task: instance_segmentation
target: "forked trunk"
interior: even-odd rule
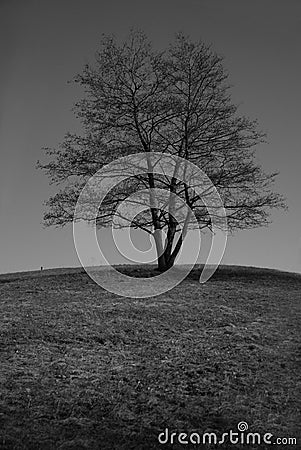
[[[160,243],[158,238],[158,245],[157,245],[156,237],[155,239],[157,248],[157,260],[158,266],[157,270],[161,272],[164,272],[173,267],[178,254],[181,248],[182,244],[182,236],[180,236],[173,251],[171,252],[173,242],[175,234],[171,237],[167,238],[167,242],[164,250],[163,248],[162,241],[162,237]],[[159,246],[162,252],[163,253],[158,253],[158,247]]]
[[[174,266],[175,261],[178,255],[183,243],[187,233],[190,220],[191,216],[191,210],[189,209],[186,216],[183,228],[181,234],[178,239],[173,250],[172,249],[173,244],[176,232],[175,224],[171,220],[169,227],[167,235],[167,241],[163,251],[162,237],[161,230],[155,230],[161,233],[154,233],[156,243],[158,259],[158,270],[162,272],[166,271]],[[159,253],[158,248],[161,248]]]

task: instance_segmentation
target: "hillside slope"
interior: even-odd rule
[[[250,432],[271,433],[276,437],[295,437],[300,439],[300,400],[301,320],[300,313],[301,275],[263,269],[224,266],[220,268],[211,280],[203,285],[198,284],[199,269],[194,270],[188,278],[170,292],[156,297],[141,299],[122,298],[107,292],[98,286],[80,269],[72,269],[0,275],[0,449],[131,449],[184,448],[178,444],[159,444],[157,435],[167,428],[172,432],[214,432],[219,436],[231,429],[236,432],[238,422],[247,422]],[[149,273],[150,268],[120,267],[122,271],[137,277]],[[208,448],[246,448],[229,443],[223,446],[216,444]],[[264,444],[256,444],[247,448],[271,448]]]

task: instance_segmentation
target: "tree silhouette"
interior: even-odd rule
[[[164,52],[155,51],[143,32],[132,30],[126,40],[120,44],[111,36],[104,36],[93,65],[86,65],[83,71],[73,80],[84,88],[86,97],[75,105],[75,111],[83,126],[83,135],[67,134],[58,149],[45,148],[50,161],[43,164],[38,161],[38,166],[46,172],[52,182],[62,185],[62,189],[48,200],[44,221],[46,225],[64,225],[73,221],[75,204],[83,187],[91,176],[105,165],[121,157],[143,152],[147,155],[156,152],[178,156],[194,164],[207,174],[220,194],[226,211],[229,231],[256,227],[269,224],[269,209],[286,207],[282,196],[273,192],[271,188],[277,173],[266,174],[255,162],[255,150],[257,145],[264,142],[265,136],[258,128],[257,122],[240,115],[237,106],[232,103],[228,78],[220,57],[202,42],[193,42],[181,33],[177,34],[173,43]],[[178,180],[176,167],[172,177],[156,173],[153,166],[148,163],[148,170],[143,174],[130,177],[116,186],[106,197],[98,212],[97,219],[98,226],[109,226],[119,204],[132,194],[142,189],[157,188],[165,190],[170,195],[168,204],[164,209],[159,197],[150,199],[149,208],[139,214],[127,224],[153,234],[156,242],[159,269],[163,271],[173,265],[183,243],[192,210],[200,229],[212,229],[211,218],[204,203],[205,189],[202,196],[197,194],[191,179]],[[190,210],[181,216],[182,206],[177,204],[177,198],[183,200]],[[124,227],[126,218],[122,216],[122,223]]]

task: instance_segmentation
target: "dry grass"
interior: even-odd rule
[[[299,437],[300,377],[300,309],[301,275],[261,269],[230,267],[222,267],[205,286],[198,283],[198,270],[170,292],[153,298],[142,299],[120,298],[101,289],[81,270],[48,271],[0,276],[0,359],[0,449],[126,449],[189,448],[189,446],[160,445],[156,437],[167,427],[173,431],[196,431],[200,434],[210,430],[220,433],[236,429],[238,421],[246,421],[253,432],[271,433],[280,437]],[[136,276],[144,275],[148,269],[119,268]],[[218,448],[242,448],[230,444]]]

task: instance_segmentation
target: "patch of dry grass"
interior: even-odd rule
[[[247,421],[252,432],[271,433],[280,437],[299,437],[300,379],[300,306],[301,276],[282,272],[252,268],[222,267],[205,286],[198,283],[199,269],[194,270],[188,278],[170,292],[157,297],[142,299],[122,298],[104,291],[80,270],[4,275],[0,276],[0,360],[0,449],[133,449],[184,448],[180,446],[159,445],[157,437],[166,427],[173,431],[215,431],[219,434],[236,428],[239,421]],[[120,267],[121,271],[137,276],[145,276],[149,268]],[[246,448],[229,444],[226,448]]]

